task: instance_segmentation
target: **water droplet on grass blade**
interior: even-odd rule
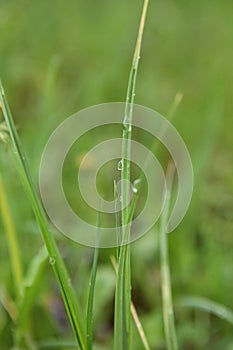
[[[141,179],[136,179],[133,183],[132,189],[134,193],[138,193],[138,192],[140,188],[141,183]]]
[[[129,123],[124,123],[123,127],[125,131],[130,132],[132,131],[132,125]]]
[[[120,171],[122,171],[124,167],[124,162],[125,161],[121,160],[118,162],[117,169]]]
[[[56,261],[55,257],[51,257],[49,258],[49,262],[51,265],[55,265]]]

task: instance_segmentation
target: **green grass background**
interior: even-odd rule
[[[178,304],[183,295],[197,295],[210,298],[233,309],[232,291],[233,287],[232,267],[233,193],[232,83],[233,79],[232,59],[233,49],[233,2],[228,0],[217,1],[151,0],[145,33],[137,87],[136,102],[152,108],[165,115],[177,91],[183,92],[184,98],[173,121],[188,147],[193,161],[195,177],[194,193],[190,209],[182,223],[169,238],[173,289],[179,342],[181,349],[233,349],[232,325],[203,312],[183,308]],[[59,122],[80,109],[103,102],[124,101],[132,55],[142,3],[138,0],[99,1],[83,0],[56,1],[0,0],[0,74],[36,180],[41,152],[50,133]],[[161,305],[158,239],[152,232],[132,245],[133,297],[153,349],[164,349],[164,341]],[[25,271],[41,245],[41,240],[37,226],[6,147],[0,145],[0,168],[3,175],[15,224],[19,238],[23,262]],[[72,334],[67,321],[52,272],[48,265],[41,281],[30,327],[34,338],[39,342],[60,336],[72,340]],[[110,251],[102,250],[100,256],[95,304],[96,338],[100,350],[112,348],[113,304],[115,276],[109,260]],[[75,287],[80,298],[85,306],[93,249],[78,246],[57,233],[58,242],[65,260],[70,269]],[[16,295],[13,285],[3,224],[0,217],[0,259],[1,269],[0,285],[5,286],[11,295]],[[13,339],[11,323],[4,310],[0,305],[0,349],[10,349]],[[135,333],[133,349],[141,349],[140,341]]]

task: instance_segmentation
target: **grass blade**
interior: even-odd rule
[[[145,350],[150,350],[149,344],[146,337],[143,327],[141,323],[135,307],[133,301],[131,301],[131,305],[130,310],[131,308],[131,314],[135,324],[137,330],[142,342],[143,346]],[[115,271],[117,274],[118,269],[118,265],[116,260],[114,256],[111,256],[110,258]]]
[[[22,266],[19,247],[16,233],[8,203],[7,198],[1,176],[0,174],[0,206],[3,222],[5,227],[9,250],[12,269],[13,278],[16,292],[16,295],[19,297],[21,293],[22,279]]]
[[[119,206],[119,202],[117,188],[116,182],[114,179],[114,191],[115,209],[115,216],[116,234],[116,241],[117,245],[116,248],[116,252],[117,262],[119,258],[120,246],[120,242],[122,238],[121,236],[120,223]]]
[[[7,101],[3,88],[0,82],[0,100],[2,107],[3,115],[7,124],[10,135],[20,170],[20,174],[22,178],[23,184],[28,195],[36,218],[40,227],[41,231],[49,256],[62,296],[67,313],[76,338],[81,350],[86,349],[86,344],[84,334],[82,327],[83,324],[81,320],[81,310],[76,298],[76,295],[70,281],[68,273],[53,236],[50,231],[49,228],[46,215],[33,183],[23,150]]]
[[[131,143],[133,108],[134,100],[135,96],[136,82],[137,75],[140,56],[142,39],[149,0],[145,0],[143,6],[138,35],[130,74],[126,99],[126,105],[123,123],[122,154],[122,166],[123,164],[121,175],[122,184],[121,188],[122,206],[122,230],[123,244],[127,242],[130,232],[127,228],[129,221],[129,209],[127,205],[129,203],[130,195],[130,189],[129,185],[130,179],[130,165]],[[130,313],[131,297],[131,283],[130,260],[130,248],[129,244],[121,246],[119,257],[115,299],[114,340],[114,349],[117,350],[121,349],[124,350],[130,349],[130,329],[131,317]]]
[[[98,214],[98,218],[97,227],[98,227],[97,232],[97,245],[94,249],[93,263],[92,268],[90,285],[89,292],[88,300],[87,315],[87,348],[88,350],[92,350],[93,348],[93,312],[94,298],[94,294],[96,279],[98,262],[98,258],[99,252],[98,243],[99,229],[101,226],[101,212],[100,210]]]
[[[165,204],[163,212],[161,217],[160,238],[160,249],[161,271],[161,286],[162,292],[163,312],[164,326],[167,348],[169,350],[178,350],[178,346],[175,327],[174,315],[172,297],[172,293],[170,276],[169,255],[168,250],[167,235],[167,231],[166,231],[168,219],[170,203],[171,195],[172,185],[174,174],[174,169],[173,165],[169,164],[166,177],[167,183],[167,188]]]
[[[180,300],[179,305],[186,307],[197,308],[215,315],[233,325],[233,311],[225,306],[219,303],[213,301],[207,298],[199,297],[195,296],[191,296],[189,297],[184,297]]]

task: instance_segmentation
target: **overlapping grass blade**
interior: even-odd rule
[[[49,256],[62,296],[66,310],[76,338],[81,350],[86,349],[86,341],[83,328],[83,319],[81,313],[81,309],[77,301],[75,293],[69,278],[68,273],[53,236],[50,231],[45,213],[33,183],[22,146],[11,114],[3,88],[0,82],[0,100],[2,107],[3,115],[7,124],[16,157],[18,163],[23,184],[28,195],[36,218],[40,227],[41,231]]]
[[[163,312],[164,326],[167,348],[169,350],[178,350],[178,346],[175,325],[173,305],[172,298],[172,294],[170,274],[169,258],[167,238],[167,225],[169,217],[169,213],[171,196],[172,186],[175,167],[169,163],[166,177],[167,185],[165,204],[163,212],[161,217],[160,234],[160,249],[161,271],[161,284],[162,294]]]
[[[130,197],[130,189],[129,185],[130,179],[130,164],[131,142],[133,111],[133,107],[135,95],[136,81],[140,56],[142,39],[149,0],[145,0],[143,6],[139,29],[134,55],[129,80],[126,99],[126,105],[123,123],[122,156],[122,169],[121,176],[122,184],[121,188],[122,208],[122,242],[123,246],[121,247],[118,262],[118,268],[115,299],[114,338],[114,349],[117,350],[121,349],[122,350],[130,349],[130,329],[131,317],[130,313],[131,297],[131,284],[130,261],[130,248],[129,244],[125,244],[128,240],[130,232],[127,228],[129,221],[129,210],[128,205]]]

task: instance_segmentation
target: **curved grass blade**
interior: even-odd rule
[[[169,212],[171,195],[173,179],[174,175],[174,166],[171,164],[169,164],[166,176],[167,186],[166,198],[165,203],[164,209],[161,217],[160,236],[160,249],[161,271],[161,286],[162,292],[163,312],[164,326],[167,348],[169,350],[178,350],[178,346],[175,325],[173,306],[172,297],[172,292],[170,274],[169,258],[167,238],[167,227]]]
[[[70,281],[68,273],[53,236],[50,232],[46,215],[33,183],[23,150],[7,101],[1,82],[0,83],[0,100],[2,107],[3,115],[6,121],[18,163],[23,184],[28,195],[43,237],[50,259],[62,296],[67,313],[76,338],[81,350],[86,349],[86,340],[84,336],[83,323],[82,318],[81,309],[77,301],[76,295]]]
[[[134,100],[135,96],[136,82],[137,75],[140,56],[142,39],[149,0],[144,0],[138,35],[129,79],[126,100],[126,105],[123,122],[122,155],[122,163],[123,167],[121,175],[122,184],[121,188],[122,206],[122,230],[123,243],[127,242],[130,231],[127,229],[129,221],[129,210],[128,205],[130,197],[130,189],[129,185],[130,179],[130,165],[131,143],[133,108]],[[115,299],[114,330],[114,350],[126,350],[130,349],[130,329],[131,317],[130,313],[131,297],[131,283],[130,260],[130,246],[128,244],[121,246],[118,262],[118,268],[116,288]]]
[[[215,315],[220,318],[228,322],[233,325],[233,311],[227,307],[219,303],[213,301],[207,298],[199,297],[195,296],[192,296],[188,297],[183,297],[178,304],[184,307],[197,308]]]

